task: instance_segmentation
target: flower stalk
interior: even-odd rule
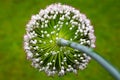
[[[116,78],[116,80],[120,80],[120,74],[112,65],[99,55],[95,52],[92,50],[94,49],[92,49],[80,44],[66,40],[62,39],[58,39],[57,42],[58,45],[61,46],[67,46],[78,50],[85,53],[94,59],[106,69],[112,76]]]

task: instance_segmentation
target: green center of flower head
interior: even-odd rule
[[[27,59],[31,60],[32,62],[32,66],[33,66],[41,71],[45,71],[48,75],[49,76],[58,73],[58,75],[63,75],[67,72],[72,72],[70,71],[77,73],[77,70],[80,69],[84,69],[88,63],[90,59],[90,57],[86,55],[86,54],[79,51],[71,48],[69,47],[60,46],[56,43],[59,38],[61,38],[79,43],[86,46],[91,47],[95,47],[94,42],[95,44],[95,39],[93,27],[91,26],[90,22],[86,17],[84,14],[82,14],[77,10],[71,7],[66,5],[57,4],[53,4],[49,6],[44,10],[40,10],[39,14],[35,15],[33,15],[30,21],[27,25],[26,31],[26,35],[24,37],[24,48],[27,54]]]

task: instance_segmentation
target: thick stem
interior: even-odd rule
[[[109,72],[110,72],[110,74],[118,80],[120,80],[120,73],[109,63],[103,58],[95,52],[90,48],[87,47],[77,43],[66,40],[62,39],[58,39],[57,42],[58,45],[61,46],[67,46],[78,50],[85,53],[94,59],[100,64]]]

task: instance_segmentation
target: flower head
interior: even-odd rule
[[[76,42],[86,46],[94,48],[95,46],[95,39],[93,26],[91,24],[89,19],[87,19],[85,15],[79,12],[79,11],[72,7],[67,5],[62,5],[59,3],[57,4],[53,4],[49,6],[45,9],[44,10],[40,10],[39,14],[37,14],[32,16],[31,19],[27,25],[26,29],[26,33],[24,37],[24,47],[25,51],[27,54],[27,60],[28,58],[31,62],[32,60],[32,66],[33,66],[41,71],[45,71],[49,77],[50,76],[53,75],[57,73],[61,76],[68,72],[72,72],[77,73],[78,68],[79,69],[83,70],[87,65],[89,61],[91,58],[87,55],[86,54],[79,51],[78,50],[67,47],[58,46],[56,43],[56,40],[60,38],[64,38],[64,39]]]

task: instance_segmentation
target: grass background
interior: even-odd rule
[[[80,71],[79,70],[77,75],[70,73],[63,77],[56,77],[58,76],[52,77],[47,77],[45,73],[43,72],[37,72],[39,71],[30,66],[30,62],[26,60],[26,57],[23,48],[23,36],[25,33],[25,26],[29,20],[31,16],[31,15],[36,14],[40,11],[39,10],[44,8],[48,5],[54,3],[59,2],[70,5],[78,9],[83,13],[85,13],[87,16],[91,21],[94,26],[95,32],[96,37],[97,35],[96,46],[98,46],[94,49],[101,55],[109,61],[119,70],[120,70],[120,20],[120,0],[0,0],[0,80],[114,80],[114,78],[103,68],[95,61],[93,60],[92,59],[86,70]]]

